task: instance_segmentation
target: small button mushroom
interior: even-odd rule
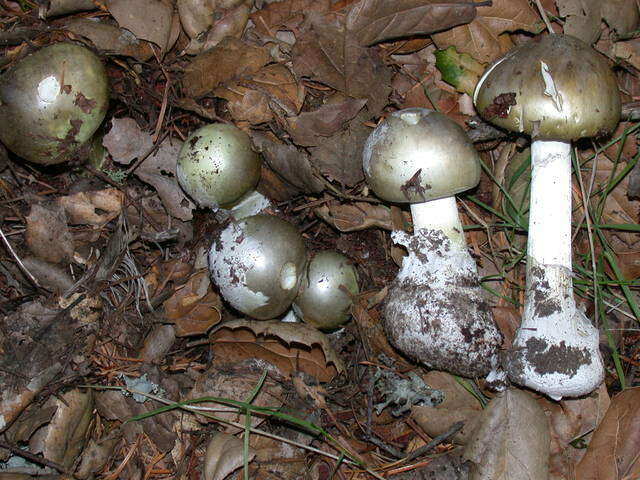
[[[334,251],[324,251],[316,254],[310,261],[298,295],[294,300],[293,308],[298,316],[308,323],[320,329],[334,329],[343,324],[349,319],[353,296],[359,293],[357,272],[354,265],[343,255]],[[343,291],[341,287],[345,288],[347,292]]]
[[[104,119],[108,106],[108,82],[105,70],[99,58],[87,48],[71,43],[58,43],[43,48],[25,57],[0,78],[0,140],[17,155],[33,163],[47,165],[60,163],[71,160],[84,160],[87,143]]]
[[[599,350],[599,335],[597,330],[575,304],[572,281],[571,218],[572,205],[571,186],[571,141],[584,137],[597,136],[613,131],[619,120],[621,107],[616,78],[603,57],[582,41],[562,34],[541,37],[515,48],[491,66],[479,80],[474,96],[477,111],[487,120],[506,129],[531,135],[533,139],[531,150],[531,182],[525,300],[523,317],[505,366],[511,380],[557,399],[584,395],[595,389],[603,379],[603,365]]]
[[[389,288],[383,311],[384,326],[391,343],[407,356],[432,368],[470,377],[484,376],[498,364],[497,351],[503,339],[493,320],[479,284],[475,262],[468,252],[456,205],[455,194],[476,186],[480,177],[479,157],[462,128],[442,114],[425,109],[413,108],[394,112],[372,132],[365,145],[363,163],[367,182],[376,194],[384,200],[411,204],[414,227],[413,237],[400,231],[392,234],[393,240],[407,247],[408,254],[397,277]]]
[[[256,319],[272,319],[283,313],[292,303],[298,291],[306,264],[306,250],[302,236],[292,224],[276,216],[261,214],[237,220],[231,219],[226,227],[219,232],[211,247],[209,255],[209,266],[212,277],[224,298],[232,307]]]
[[[216,209],[230,206],[252,192],[259,179],[261,166],[260,157],[252,150],[249,136],[234,125],[219,123],[205,126],[197,130],[187,138],[180,150],[177,165],[177,179],[184,191],[200,206]]]

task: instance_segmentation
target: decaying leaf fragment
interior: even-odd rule
[[[328,382],[338,374],[344,371],[344,365],[327,338],[322,332],[307,324],[282,322],[278,320],[258,321],[242,319],[225,323],[216,329],[210,336],[211,349],[216,357],[214,361],[225,363],[251,358],[263,359],[274,365],[285,375],[289,375],[296,371],[301,371],[313,376],[322,382]]]
[[[514,479],[531,480],[547,479],[550,436],[547,419],[543,410],[529,393],[516,389],[509,389],[492,400],[483,412],[478,428],[467,444],[464,456],[473,462],[471,470],[470,480],[510,480]]]
[[[74,248],[73,238],[67,224],[67,217],[63,208],[55,204],[51,205],[33,204],[30,212],[26,219],[25,242],[33,254],[40,259],[48,262],[57,263],[71,260],[73,256]]]
[[[64,209],[68,217],[69,223],[76,225],[85,224],[100,226],[104,225],[117,217],[122,210],[125,196],[123,192],[114,188],[107,188],[102,190],[79,192],[71,195],[59,197],[57,201]]]
[[[349,13],[347,19],[347,27],[356,37],[361,45],[368,46],[382,41],[399,38],[404,38],[416,35],[424,35],[443,30],[472,21],[476,13],[476,9],[472,2],[464,0],[451,0],[447,1],[431,0],[363,0],[356,3]]]
[[[243,441],[237,437],[226,433],[215,433],[207,447],[204,459],[204,476],[205,480],[224,480],[229,474],[242,466],[244,461],[243,445]],[[255,452],[251,447],[249,450],[249,462],[255,457]]]
[[[376,204],[364,202],[352,202],[344,203],[337,200],[330,200],[315,209],[315,214],[342,232],[349,232],[362,230],[370,228],[380,228],[391,231],[393,228],[390,209],[382,204]]]

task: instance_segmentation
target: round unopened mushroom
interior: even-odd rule
[[[248,135],[234,125],[219,123],[204,126],[192,133],[183,144],[179,153],[176,172],[179,184],[198,205],[215,209],[220,207],[224,208],[236,202],[252,191],[259,179],[261,164],[259,157],[252,149]]]
[[[584,137],[598,136],[613,131],[619,120],[621,105],[616,79],[604,58],[581,40],[562,35],[548,35],[536,39],[514,49],[490,67],[480,79],[474,95],[477,111],[487,120],[506,129],[532,135],[531,160],[532,165],[524,315],[505,366],[512,381],[546,394],[554,399],[584,395],[595,389],[603,380],[603,366],[599,348],[599,333],[584,313],[575,307],[572,284],[571,215],[572,206],[571,185],[571,141]]]
[[[355,267],[346,256],[334,251],[324,251],[315,254],[309,262],[306,273],[299,292],[292,306],[297,315],[304,321],[320,329],[334,329],[345,323],[349,319],[353,296],[359,294],[358,277]]]
[[[414,235],[393,231],[392,240],[407,247],[408,254],[397,277],[389,288],[383,312],[385,329],[391,343],[403,353],[431,368],[471,377],[484,376],[498,364],[497,352],[502,340],[481,290],[474,260],[468,252],[454,195],[477,185],[480,177],[479,157],[462,128],[442,114],[426,109],[412,108],[393,113],[370,134],[364,149],[364,170],[367,182],[376,194],[384,200],[411,204],[414,227]]]
[[[58,43],[43,48],[25,57],[0,78],[0,140],[14,153],[31,162],[46,165],[60,163],[71,160],[83,160],[89,149],[88,142],[103,120],[108,107],[108,82],[105,70],[99,58],[87,48],[71,43]]]
[[[232,218],[226,227],[220,231],[213,243],[209,253],[209,266],[212,277],[225,300],[236,309],[256,319],[273,319],[289,308],[298,291],[306,265],[306,250],[302,236],[292,224],[276,216],[260,214],[237,220]]]

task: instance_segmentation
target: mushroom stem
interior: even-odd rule
[[[466,249],[466,242],[458,212],[455,196],[451,196],[420,203],[414,203],[410,205],[411,212],[415,231],[422,229],[442,231],[451,242],[452,246],[458,249]]]
[[[599,332],[584,314],[577,309],[573,295],[571,272],[571,147],[570,142],[546,141],[535,141],[532,145],[532,174],[525,303],[522,321],[513,343],[513,348],[509,355],[509,362],[506,367],[511,380],[545,394],[555,400],[587,394],[597,387],[603,377],[603,366],[599,351]]]

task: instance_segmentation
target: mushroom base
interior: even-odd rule
[[[407,247],[409,255],[405,258],[400,272],[390,287],[384,307],[384,326],[390,342],[399,350],[410,358],[434,369],[446,371],[467,377],[483,377],[498,364],[498,350],[502,342],[502,336],[494,322],[478,281],[475,263],[467,251],[454,248],[443,232],[438,230],[420,229],[412,236],[402,232],[393,232],[392,237],[394,241]]]
[[[572,294],[571,271],[565,267],[557,265],[535,265],[530,258],[525,308],[522,322],[513,343],[513,348],[506,356],[507,361],[505,367],[511,380],[515,383],[528,387],[545,394],[555,400],[559,400],[564,397],[574,397],[584,395],[594,390],[602,381],[604,373],[602,361],[599,350],[599,332],[581,311],[577,309]]]

